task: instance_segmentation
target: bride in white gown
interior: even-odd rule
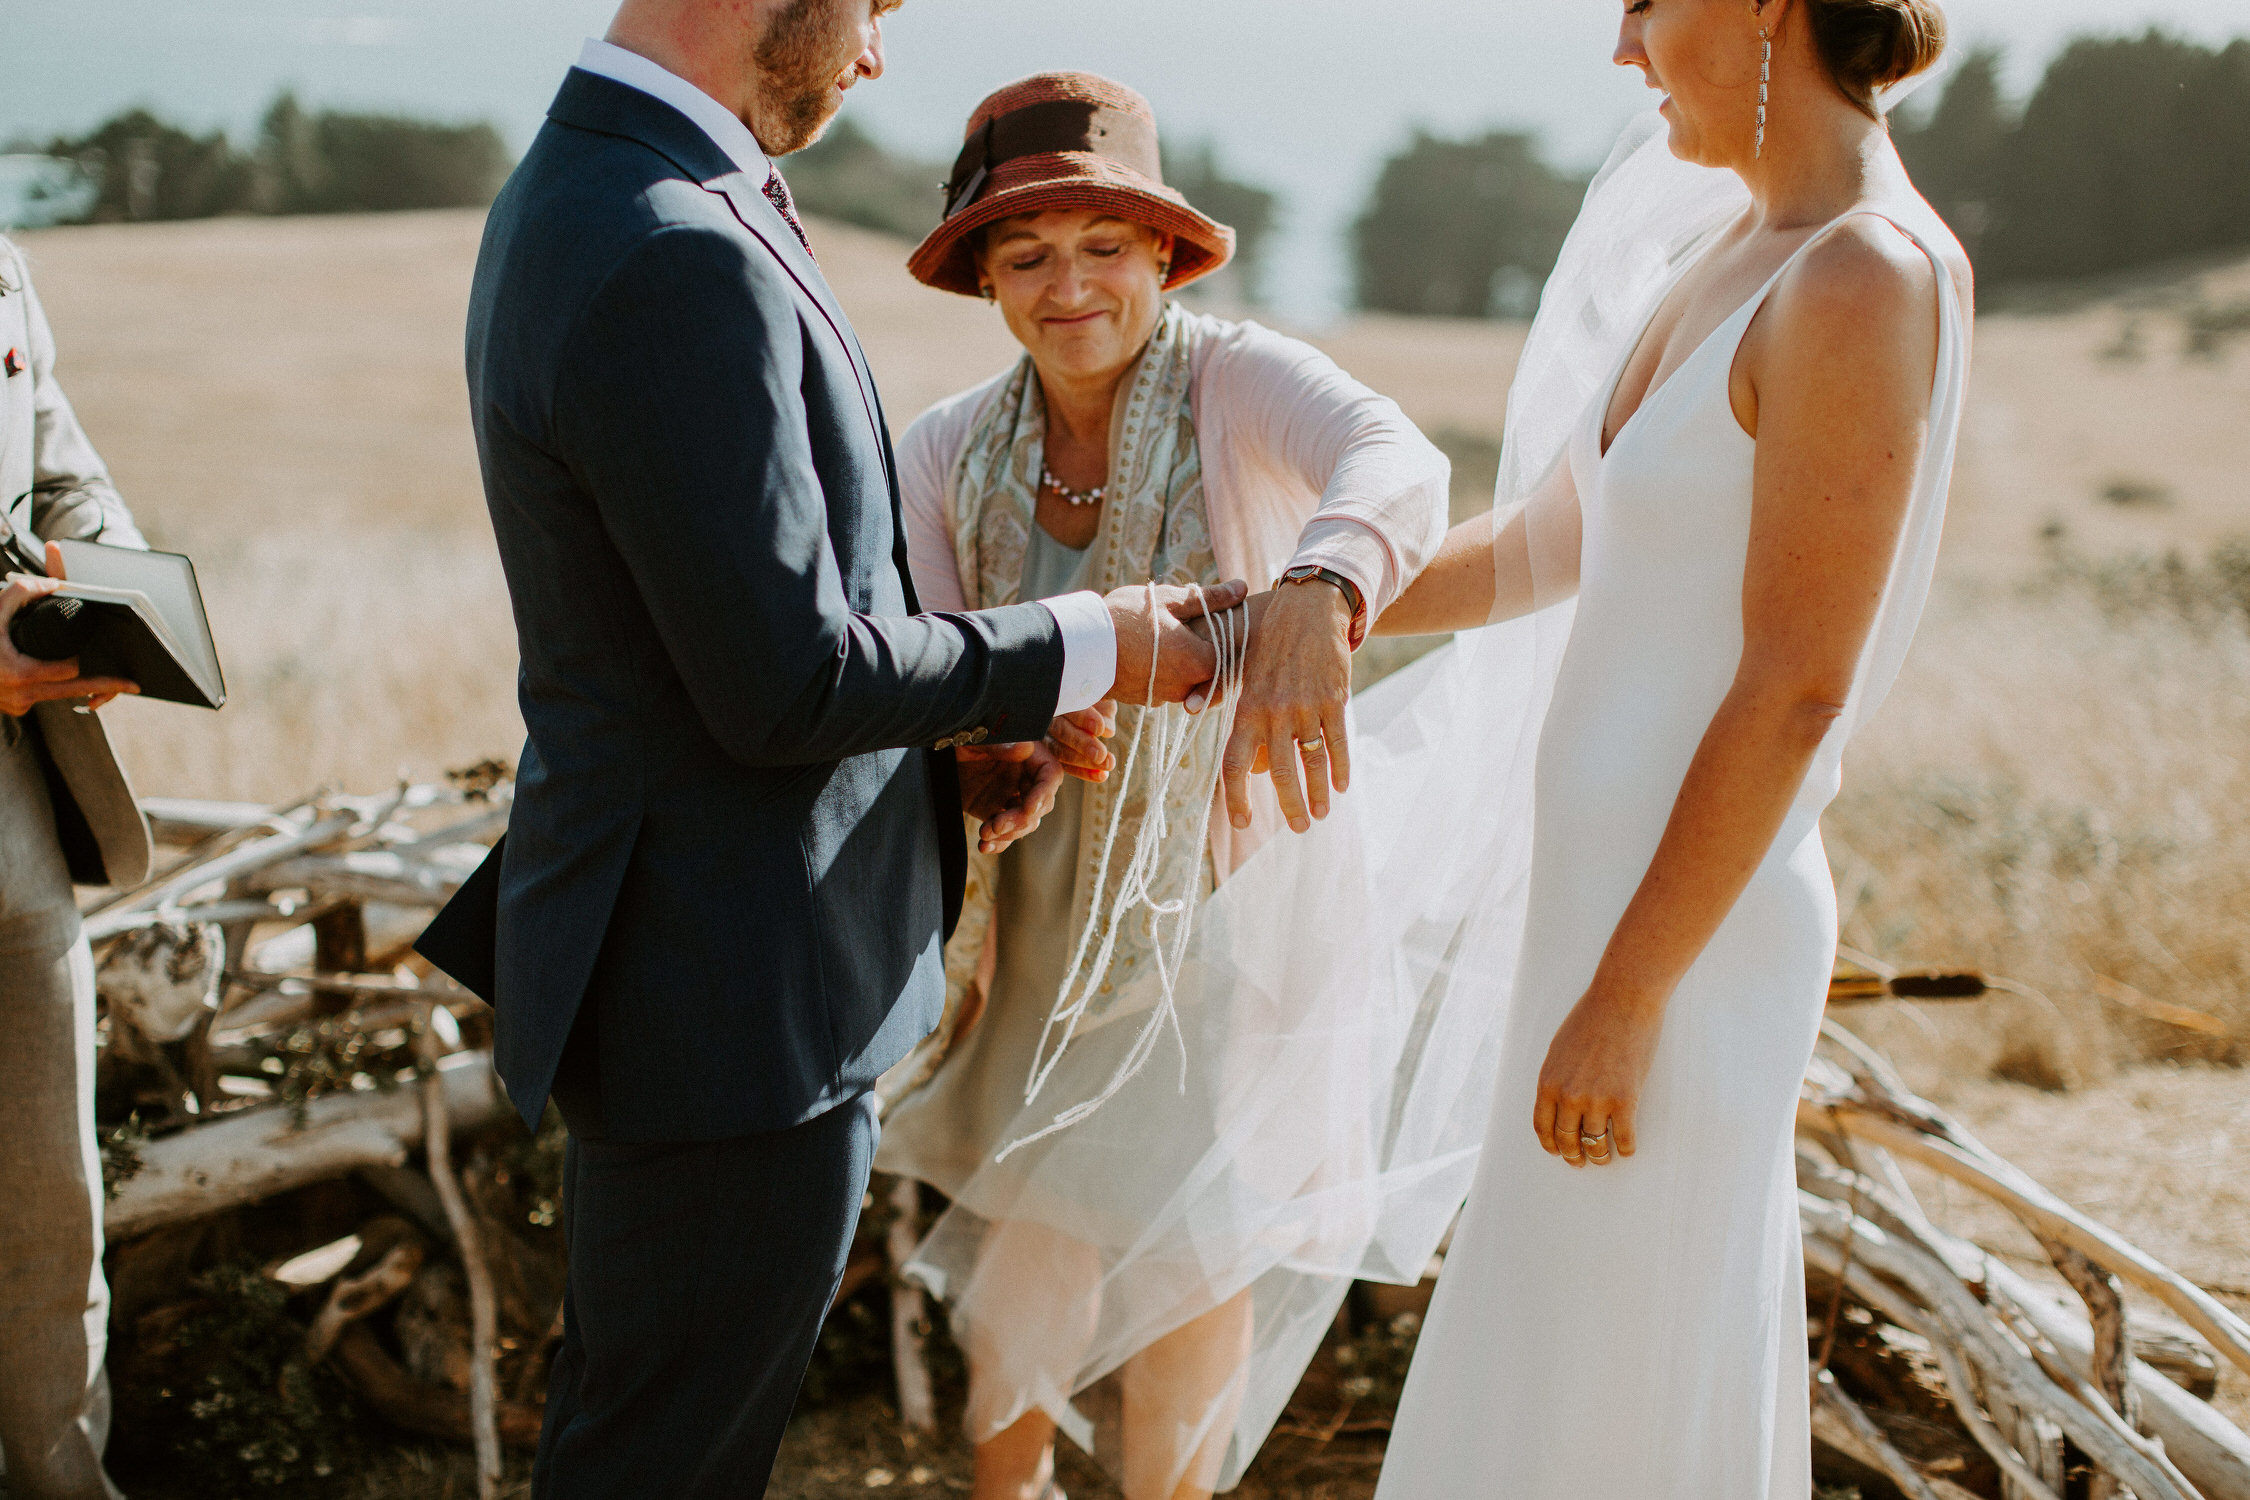
[[[1487,1137],[1394,1428],[1379,1500],[1501,1495],[1516,1500],[1799,1500],[1810,1493],[1806,1342],[1791,1147],[1795,1095],[1816,1036],[1836,941],[1835,897],[1817,823],[1838,788],[1844,743],[1895,675],[1928,588],[1966,375],[1971,287],[1965,257],[1905,176],[1880,117],[1876,94],[1933,62],[1944,31],[1932,0],[1636,0],[1626,5],[1617,57],[1666,91],[1661,128],[1629,141],[1595,188],[1544,306],[1511,407],[1509,484],[1529,500],[1499,522],[1462,528],[1379,628],[1408,634],[1507,619],[1556,670],[1537,744],[1528,899]]]

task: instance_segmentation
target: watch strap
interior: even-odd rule
[[[1308,564],[1291,566],[1282,573],[1277,587],[1319,580],[1332,585],[1342,593],[1351,615],[1351,645],[1356,649],[1364,637],[1366,625],[1366,609],[1364,597],[1357,585],[1344,575],[1330,568]]]

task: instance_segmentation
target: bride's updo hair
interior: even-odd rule
[[[1834,80],[1849,98],[1873,114],[1877,92],[1927,70],[1939,60],[1947,41],[1946,21],[1937,0],[1806,0],[1806,9],[1816,49]]]

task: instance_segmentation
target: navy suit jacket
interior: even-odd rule
[[[637,89],[575,69],[489,216],[470,305],[467,372],[486,493],[519,629],[525,744],[507,841],[423,942],[443,968],[488,983],[496,1008],[498,1070],[527,1122],[540,1115],[580,1008],[590,1007],[604,1135],[621,1140],[711,1140],[791,1126],[861,1092],[936,1024],[943,1005],[941,943],[958,906],[965,839],[951,753],[930,748],[959,735],[1014,741],[1041,736],[1057,704],[1064,652],[1055,618],[1036,603],[953,615],[921,615],[908,577],[892,452],[866,358],[813,260],[754,182],[687,117]]]

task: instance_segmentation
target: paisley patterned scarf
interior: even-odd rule
[[[1220,581],[1212,543],[1190,397],[1191,343],[1184,315],[1169,303],[1145,351],[1119,391],[1120,412],[1112,419],[1113,455],[1102,520],[1094,542],[1089,587],[1100,592],[1147,581],[1214,586]],[[960,574],[971,610],[1018,602],[1043,464],[1046,421],[1043,393],[1031,359],[1026,355],[980,417],[954,475],[952,529]],[[1119,843],[1129,848],[1146,812],[1144,779],[1121,789],[1113,779],[1085,787],[1070,930],[1081,932],[1092,912],[1110,910],[1124,861],[1114,860],[1105,881],[1100,872],[1103,837],[1119,790],[1127,794]],[[1152,1005],[1147,986],[1132,983],[1150,967],[1153,940],[1144,910],[1128,916],[1099,998],[1080,1031]],[[1222,751],[1218,714],[1209,714],[1189,739],[1165,814],[1169,828],[1191,828],[1216,783]],[[976,970],[993,914],[994,857],[974,854],[960,927],[946,957],[953,1002]],[[1205,849],[1168,837],[1163,852],[1163,889],[1211,881]],[[1130,743],[1147,709],[1120,707],[1118,744]]]

